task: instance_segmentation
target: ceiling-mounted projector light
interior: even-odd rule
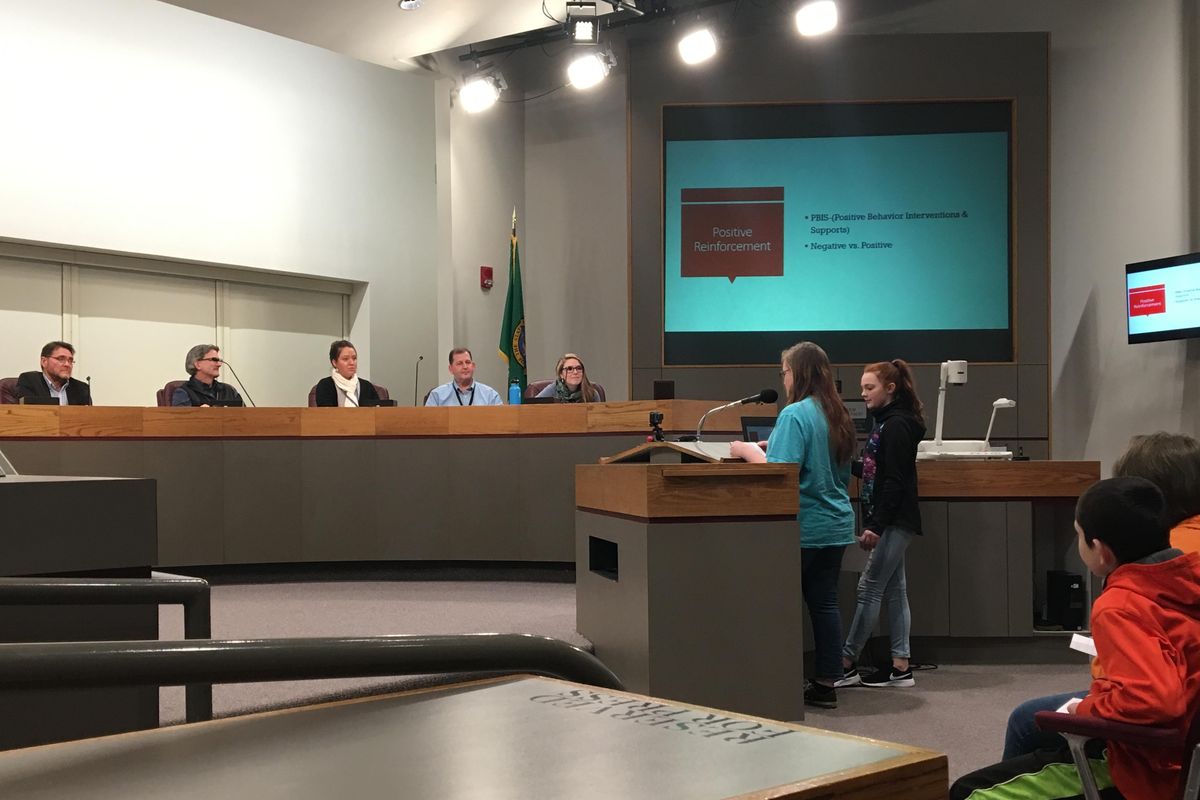
[[[599,40],[599,21],[596,16],[596,3],[589,0],[570,0],[566,5],[566,29],[571,42],[575,44],[596,44]]]
[[[836,3],[832,0],[814,0],[803,5],[797,12],[795,16],[796,25],[800,34],[806,36],[815,36],[827,33],[837,27],[838,21],[838,12]]]
[[[422,6],[422,0],[399,0],[398,5],[401,10],[416,10]]]
[[[679,52],[683,61],[690,65],[698,64],[711,58],[716,52],[716,40],[710,29],[704,28],[692,32],[680,39],[678,43]]]
[[[459,91],[459,99],[464,110],[470,113],[477,113],[489,108],[497,102],[500,92],[507,87],[502,77],[498,74],[473,77],[467,80]]]
[[[615,60],[611,53],[605,52],[592,52],[574,59],[568,66],[567,75],[569,83],[576,89],[588,89],[598,84],[604,79],[615,64]]]

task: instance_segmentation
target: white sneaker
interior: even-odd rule
[[[834,682],[834,688],[840,688],[861,685],[863,682],[857,667],[844,668],[842,677]]]
[[[887,670],[877,670],[870,678],[861,680],[861,685],[874,688],[899,687],[912,687],[916,685],[911,668],[902,672],[893,666]]]

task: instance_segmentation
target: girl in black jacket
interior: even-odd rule
[[[913,537],[922,533],[917,494],[916,449],[925,432],[921,403],[916,394],[912,373],[907,363],[898,359],[867,365],[861,379],[861,393],[874,420],[860,461],[854,462],[854,474],[862,479],[859,495],[864,530],[857,538],[861,547],[871,553],[859,581],[855,613],[843,650],[843,676],[836,686],[908,687],[915,685],[909,662],[910,611],[907,598],[904,563],[905,552]],[[892,664],[889,670],[879,670],[866,680],[861,677],[855,664],[878,619],[883,598],[888,600]]]

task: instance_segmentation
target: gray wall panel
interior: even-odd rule
[[[1032,636],[1033,628],[1034,595],[1033,576],[1033,529],[1032,502],[1007,502],[1007,558],[1009,625],[1009,636]]]
[[[377,514],[374,504],[375,442],[355,440],[314,440],[300,441],[301,460],[300,495],[302,543],[301,548],[305,561],[371,560],[379,557]]]
[[[158,492],[159,565],[182,566],[192,564],[226,564],[224,536],[225,518],[222,505],[225,494],[224,443],[220,441],[192,440],[180,441],[159,440],[141,442],[146,475],[156,479]]]
[[[438,439],[380,439],[375,448],[376,468],[373,480],[380,552],[377,558],[394,559],[452,559],[454,535],[451,520],[452,506],[463,501],[458,493],[472,495],[476,487],[458,481],[451,449],[462,440]]]
[[[224,550],[227,561],[234,563],[262,563],[300,561],[305,557],[302,546],[301,461],[301,440],[277,440],[233,441],[224,442],[223,462],[225,475]],[[203,524],[207,510],[201,505],[196,524]],[[219,508],[213,508],[211,514],[221,513]]]
[[[723,41],[723,57],[740,67],[717,75],[679,69],[674,55],[655,42],[648,46],[631,45],[629,58],[631,206],[632,398],[649,398],[653,372],[661,364],[661,110],[663,103],[786,102],[929,98],[1014,97],[1017,103],[1014,170],[1014,264],[1018,279],[1013,293],[1018,362],[1047,372],[1048,268],[1048,193],[1045,177],[1048,167],[1048,47],[1045,33],[968,35],[842,37],[835,48],[824,48],[818,60],[801,48],[780,46],[778,33]],[[972,365],[972,381],[952,396],[944,434],[956,438],[980,438],[992,400],[1001,395],[1021,399],[1017,372],[1010,366]],[[741,369],[718,368],[669,369],[662,376],[677,378],[677,396],[739,397],[748,375]],[[931,366],[917,374],[922,397],[932,410],[936,403],[937,373]],[[1016,435],[1016,417],[996,421],[1001,435]],[[1027,399],[1026,415],[1049,414],[1045,404]],[[903,357],[903,353],[880,353],[879,359]],[[844,393],[857,380],[844,375]],[[970,62],[970,71],[957,68]]]
[[[0,441],[0,451],[3,451],[18,473],[25,475],[65,475],[62,463],[64,446],[69,446],[66,442],[48,440],[43,441],[15,439]]]
[[[915,537],[906,554],[906,575],[912,621],[911,634],[915,636],[947,636],[950,631],[950,574],[949,557],[948,502],[921,502],[920,506],[923,534]]]
[[[449,460],[454,493],[469,493],[469,502],[458,501],[453,493],[450,498],[447,533],[455,531],[438,542],[444,550],[444,558],[468,560],[511,560],[514,555],[511,543],[517,539],[522,526],[515,502],[520,486],[520,464],[516,458],[516,440],[511,438],[473,438],[469,439],[450,439],[443,444]]]
[[[950,615],[950,636],[1007,636],[1009,631],[1007,510],[1004,502],[963,502],[948,504]]]

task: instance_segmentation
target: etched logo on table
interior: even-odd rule
[[[683,733],[734,744],[750,744],[776,739],[796,731],[749,719],[733,717],[654,701],[618,696],[588,690],[573,689],[551,694],[530,696],[530,702],[567,709],[678,733]]]

